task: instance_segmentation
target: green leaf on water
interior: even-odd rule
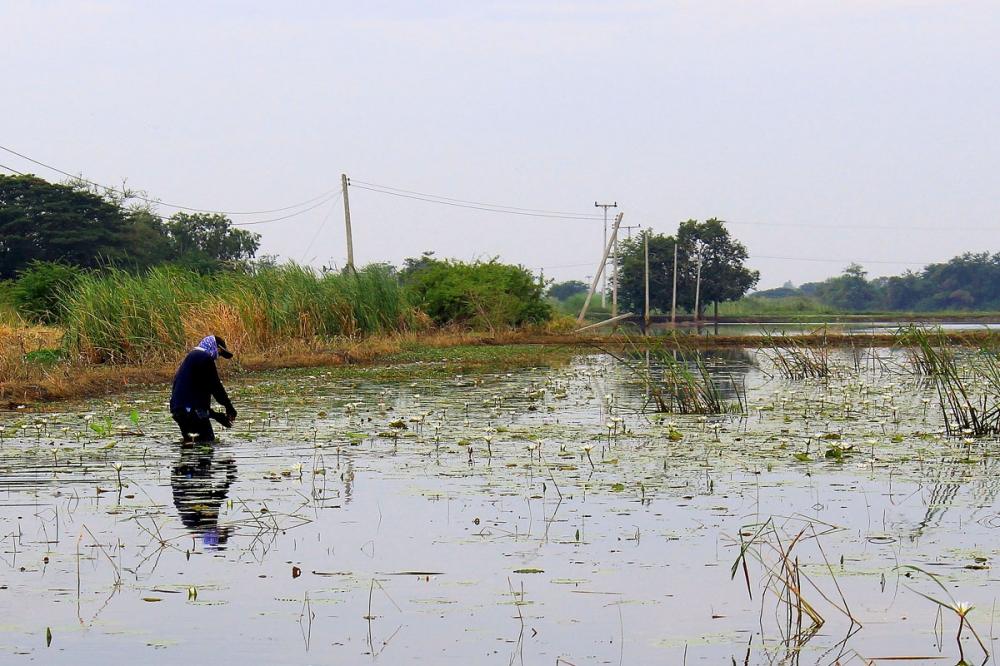
[[[792,455],[796,460],[802,462],[806,462],[811,460],[810,454],[803,452],[797,452]]]
[[[52,640],[52,634],[51,630],[48,626],[46,629],[46,645],[48,648],[51,644]]]
[[[611,491],[614,492],[621,492],[625,490],[625,488],[624,484],[620,483],[616,483],[611,486]]]
[[[544,573],[544,569],[534,568],[524,568],[520,569],[517,569],[512,572],[518,574],[537,574]]]
[[[133,408],[129,415],[129,419],[134,426],[138,427],[140,419],[139,413],[137,409]]]

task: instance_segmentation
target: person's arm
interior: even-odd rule
[[[209,383],[211,391],[217,402],[225,408],[227,416],[232,420],[236,418],[237,413],[219,377],[217,368],[214,361],[209,361]]]

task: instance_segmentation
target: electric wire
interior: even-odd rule
[[[340,196],[340,193],[334,192],[329,196],[313,205],[290,214],[273,218],[261,220],[257,220],[245,222],[232,222],[232,226],[251,226],[285,220],[306,213],[319,207]]]
[[[900,265],[924,266],[936,263],[944,263],[946,262],[924,261],[900,261],[869,259],[846,259],[824,258],[796,257],[779,256],[755,254],[751,254],[750,259],[771,259],[791,261],[823,262],[826,263],[848,263],[871,264]]]
[[[314,197],[298,203],[277,208],[252,211],[231,211],[204,209],[166,202],[132,193],[129,197],[148,203],[186,211],[227,215],[257,215],[281,212],[301,207],[328,196],[340,189],[334,188]],[[122,190],[104,185],[37,160],[0,144],[0,149],[26,160],[34,164],[108,192],[122,192]]]
[[[460,199],[399,188],[350,178],[348,183],[360,185],[433,199],[456,203],[500,209],[562,216],[568,216],[599,220],[604,218],[596,214],[590,214],[510,206],[502,204],[495,204],[478,201]]]
[[[334,197],[334,199],[329,209],[319,225],[308,245],[300,257],[300,261],[304,261],[306,256],[310,251],[321,232],[329,220],[341,198],[341,196]]]
[[[945,232],[961,231],[970,232],[991,232],[1000,231],[1000,227],[953,227],[902,226],[858,224],[854,225],[849,224],[839,225],[826,225],[798,223],[765,222],[730,220],[720,220],[726,224],[752,226],[795,228],[803,228],[811,230],[860,230],[864,231],[877,230],[904,232],[914,231]]]
[[[356,182],[351,184],[352,187],[387,195],[454,207],[477,210],[485,212],[541,218],[595,221],[603,218],[597,217],[573,214],[530,212],[528,210],[468,204],[425,196],[414,195],[361,185]]]
[[[10,167],[3,164],[0,164],[0,168],[4,169],[18,175],[24,176],[25,174]]]

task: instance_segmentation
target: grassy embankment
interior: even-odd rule
[[[27,324],[8,308],[0,308],[0,406],[11,406],[33,401],[92,396],[123,391],[135,385],[169,382],[180,358],[197,340],[209,333],[221,334],[238,354],[236,362],[221,364],[229,373],[279,368],[403,364],[416,357],[442,361],[425,368],[433,372],[460,372],[472,368],[532,365],[597,345],[634,344],[634,338],[571,334],[572,322],[527,329],[494,331],[491,335],[458,327],[434,328],[425,315],[411,305],[393,275],[373,266],[353,275],[320,275],[292,265],[254,275],[226,274],[207,277],[174,269],[155,269],[142,277],[116,272],[86,275],[66,297],[61,327],[44,327]],[[824,332],[802,338],[802,345],[891,345],[896,336],[855,336]],[[766,345],[769,340],[752,336],[691,336],[685,336],[684,345],[698,348]],[[983,331],[946,335],[947,340],[976,344],[991,336]]]
[[[231,273],[206,276],[171,268],[158,268],[140,276],[119,272],[86,275],[64,296],[60,327],[30,326],[8,307],[2,309],[0,332],[0,404],[9,406],[34,401],[99,395],[128,389],[131,385],[168,382],[183,354],[203,336],[212,333],[224,337],[238,356],[237,362],[220,364],[230,372],[293,367],[330,366],[367,363],[420,349],[435,349],[485,343],[500,344],[524,340],[553,331],[552,327],[484,333],[457,328],[435,329],[427,317],[409,303],[394,275],[378,267],[368,267],[355,275],[321,274],[300,267],[285,266],[250,275]]]

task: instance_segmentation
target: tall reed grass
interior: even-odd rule
[[[952,436],[967,435],[978,437],[1000,434],[1000,357],[995,349],[983,348],[977,350],[948,346],[940,342],[943,337],[940,328],[933,333],[915,326],[899,333],[899,343],[910,346],[914,370],[919,374],[927,375],[933,380],[937,390],[947,433]]]
[[[319,273],[307,267],[289,264],[248,273],[221,273],[206,276],[174,267],[158,267],[138,276],[117,270],[85,275],[63,299],[66,343],[71,352],[91,362],[133,363],[168,359],[209,333],[223,336],[232,348],[247,352],[263,353],[291,342],[316,344],[332,338],[401,331],[412,327],[418,319],[405,299],[395,275],[385,266],[373,265],[352,274]]]
[[[826,378],[831,374],[832,366],[830,362],[830,347],[825,341],[826,331],[825,327],[811,332],[813,336],[822,335],[821,345],[812,347],[797,336],[777,335],[762,329],[763,342],[759,351],[772,362],[780,375],[786,379]]]

